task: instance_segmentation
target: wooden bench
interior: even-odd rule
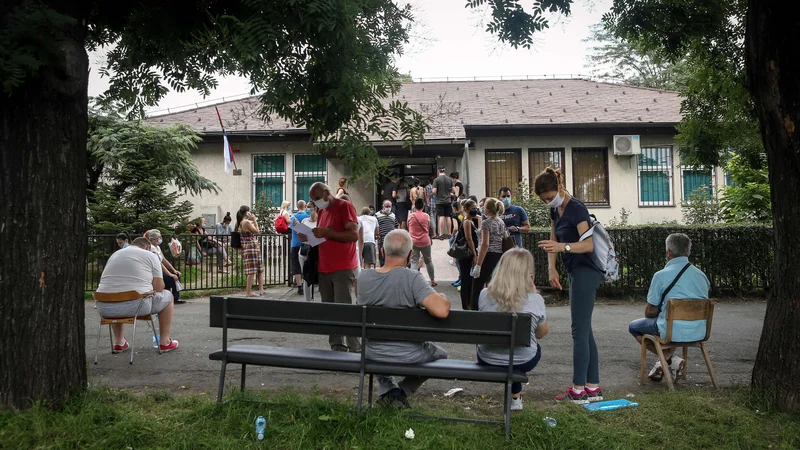
[[[384,307],[268,300],[236,297],[210,297],[210,327],[222,328],[222,349],[210,354],[209,359],[221,362],[218,395],[218,403],[222,399],[227,364],[241,364],[241,390],[245,387],[247,364],[253,365],[355,373],[359,373],[359,385],[357,411],[361,412],[365,374],[369,376],[368,404],[372,405],[373,375],[421,376],[431,378],[504,383],[505,387],[504,404],[504,421],[461,419],[456,420],[480,423],[505,424],[506,437],[510,437],[510,383],[515,382],[527,383],[527,374],[514,370],[511,363],[506,367],[480,365],[474,360],[445,359],[419,364],[405,364],[377,361],[366,359],[364,343],[372,339],[421,342],[425,341],[470,344],[491,344],[509,347],[509,361],[513,361],[514,346],[530,346],[531,318],[529,314],[452,311],[447,319],[437,319],[421,309],[392,309]],[[360,337],[362,341],[362,353],[349,353],[321,350],[252,345],[228,345],[228,329],[240,329],[305,334],[325,335],[334,334]]]

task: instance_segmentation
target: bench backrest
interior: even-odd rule
[[[438,319],[421,309],[392,309],[384,307],[255,299],[240,297],[211,297],[210,308],[210,327],[223,327],[223,345],[227,348],[227,329],[240,329],[324,335],[337,334],[364,337],[371,339],[411,341],[431,341],[456,343],[530,346],[531,328],[531,316],[527,314],[463,311],[451,311],[447,319]]]

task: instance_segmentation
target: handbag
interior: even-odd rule
[[[515,238],[509,234],[508,230],[505,228],[504,236],[502,240],[502,252],[504,253],[509,250],[517,248],[517,243]]]
[[[231,234],[231,247],[237,249],[241,249],[242,245],[241,244],[241,235],[239,231],[233,231]]]
[[[454,240],[453,244],[447,252],[448,256],[450,256],[458,260],[474,257],[472,251],[463,234],[463,223],[459,229],[457,238]]]
[[[306,243],[302,243],[299,251],[299,255],[304,257],[308,257],[311,247],[312,246]]]

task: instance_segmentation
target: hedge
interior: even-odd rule
[[[773,231],[771,227],[762,225],[709,225],[693,226],[671,225],[646,225],[608,229],[616,250],[620,268],[620,279],[613,283],[604,283],[601,290],[605,293],[639,293],[648,289],[653,274],[664,267],[666,261],[665,238],[673,233],[686,233],[692,241],[690,261],[704,272],[709,278],[713,295],[767,292],[772,284],[774,253]],[[539,286],[548,286],[548,276],[547,259],[545,253],[537,247],[537,242],[549,238],[549,230],[537,230],[523,236],[523,246],[534,254],[536,265],[535,283]],[[568,282],[562,265],[559,261],[558,266],[563,286]]]

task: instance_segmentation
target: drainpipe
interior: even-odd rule
[[[468,154],[470,141],[466,140],[464,144],[464,153],[462,159],[463,163],[462,164],[464,168],[464,182],[467,187],[467,192],[472,194],[470,187],[469,178],[470,180],[469,173],[469,159]]]

